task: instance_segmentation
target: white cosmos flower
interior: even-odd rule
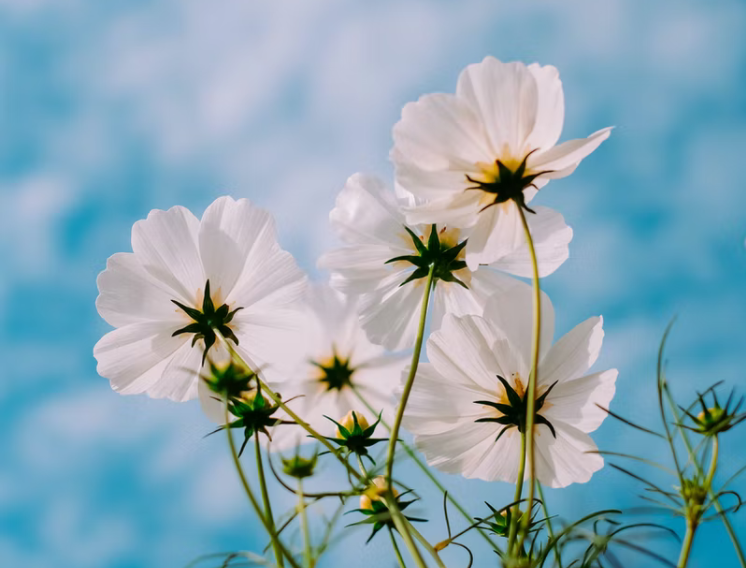
[[[528,204],[539,189],[550,180],[567,176],[610,135],[610,127],[600,130],[585,139],[572,140],[556,145],[561,133],[564,117],[564,101],[562,85],[556,67],[503,62],[488,56],[481,63],[468,66],[460,75],[455,94],[429,94],[404,107],[401,120],[394,126],[394,146],[392,151],[397,183],[424,200],[407,213],[409,223],[440,223],[455,227],[473,229],[466,251],[466,261],[473,270],[479,264],[490,263],[525,243],[516,203]]]
[[[200,220],[183,207],[152,211],[145,220],[138,221],[132,228],[132,253],[118,253],[109,258],[106,269],[98,277],[99,294],[96,304],[100,315],[116,329],[106,334],[93,348],[99,374],[109,379],[113,389],[123,394],[145,393],[153,397],[183,401],[197,397],[198,376],[208,349],[216,352],[210,330],[216,328],[233,342],[239,354],[254,368],[265,367],[267,371],[280,370],[293,328],[300,329],[303,319],[297,303],[305,288],[306,279],[290,254],[282,250],[277,243],[273,218],[244,199],[236,201],[222,196],[209,206]],[[205,297],[208,280],[210,294]]]
[[[337,199],[330,216],[331,224],[346,246],[323,255],[319,262],[319,267],[331,269],[331,285],[347,294],[360,295],[360,318],[362,327],[371,341],[394,351],[412,347],[415,341],[426,277],[404,283],[418,268],[409,261],[386,262],[396,258],[419,254],[410,231],[426,245],[430,235],[432,225],[412,225],[406,223],[404,209],[415,201],[403,190],[398,196],[378,178],[357,174],[350,177]],[[434,290],[431,329],[437,329],[445,313],[460,315],[481,313],[487,299],[496,292],[526,285],[500,272],[523,277],[531,276],[531,264],[526,243],[520,247],[515,247],[489,265],[473,270],[465,266],[462,249],[457,258],[458,263],[452,275],[465,285],[438,279]],[[540,274],[544,276],[553,272],[569,257],[568,244],[572,238],[572,231],[559,213],[539,206],[529,220],[539,259]],[[436,230],[442,247],[453,247],[472,237],[470,231],[450,228],[446,225],[437,225]]]
[[[507,390],[498,378],[502,377],[519,396],[524,396],[530,369],[531,343],[531,301],[529,295],[508,293],[501,298],[489,300],[484,317],[447,315],[441,329],[430,336],[427,345],[428,363],[420,364],[405,416],[404,427],[414,434],[417,446],[425,455],[429,464],[447,473],[459,473],[469,478],[515,482],[517,478],[521,436],[517,427],[485,420],[503,420],[509,416],[489,404],[511,405]],[[553,487],[563,487],[575,482],[585,482],[604,465],[601,456],[591,452],[597,448],[588,433],[597,429],[607,414],[596,405],[607,407],[615,392],[616,369],[586,374],[599,355],[604,334],[600,317],[589,318],[551,346],[555,315],[548,297],[544,296],[542,310],[543,323],[537,394],[537,423],[534,429],[536,475],[541,483]],[[538,402],[548,392],[540,408]]]
[[[367,417],[371,424],[375,421],[379,412],[383,412],[383,419],[390,423],[393,418],[395,403],[393,394],[399,382],[399,378],[406,361],[403,357],[386,353],[383,348],[370,342],[360,326],[356,298],[344,295],[324,284],[314,284],[308,288],[308,323],[301,364],[291,376],[290,382],[284,389],[292,396],[302,395],[297,401],[300,415],[320,432],[334,432],[334,426],[324,415],[339,421],[351,410]],[[355,389],[375,411],[375,417],[356,394]]]

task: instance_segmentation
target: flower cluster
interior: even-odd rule
[[[278,566],[302,564],[283,541],[283,529],[298,518],[304,537],[303,565],[312,568],[329,541],[313,544],[305,510],[313,500],[359,498],[362,519],[348,526],[373,525],[370,538],[386,527],[401,566],[405,565],[397,542],[402,541],[419,568],[426,566],[427,553],[442,568],[441,552],[467,530],[480,530],[506,566],[542,566],[553,549],[559,559],[575,525],[594,518],[594,514],[554,534],[541,486],[560,488],[588,481],[605,463],[590,434],[601,426],[615,393],[617,370],[592,371],[604,339],[603,318],[591,316],[554,342],[554,306],[540,284],[567,260],[573,232],[559,212],[534,203],[550,181],[569,176],[611,133],[606,127],[585,138],[559,143],[564,117],[564,91],[555,67],[501,62],[489,56],[461,72],[454,94],[429,94],[405,106],[393,132],[394,178],[390,184],[364,173],[351,176],[339,193],[328,219],[341,244],[318,259],[318,267],[329,272],[329,283],[309,283],[291,255],[279,247],[271,215],[245,199],[219,198],[198,219],[183,207],[154,212],[132,227],[132,252],[113,255],[99,278],[98,312],[114,328],[94,346],[99,371],[119,394],[143,394],[182,402],[199,397],[204,413],[226,433],[244,487],[268,533]],[[418,501],[418,494],[393,472],[405,452],[423,468],[516,486],[515,501],[474,518],[449,495],[431,473],[429,477],[464,516],[468,527],[454,538],[445,509],[448,537],[433,548],[411,523],[425,519],[401,512]],[[701,412],[684,407],[674,424],[688,445],[685,430],[713,440],[713,465],[687,478],[678,463],[678,499],[693,531],[722,494],[712,492],[718,436],[746,419],[731,398],[722,407],[713,392],[712,405],[700,395]],[[282,528],[275,526],[264,469],[266,459],[281,485],[299,496],[298,506]],[[318,474],[332,464],[342,467],[350,486],[305,494],[304,482],[329,482]],[[249,440],[256,442],[256,474],[262,489],[263,506],[259,505],[239,458]],[[593,554],[565,565],[592,566],[617,533],[596,533],[604,517],[595,517]],[[293,457],[281,457],[284,480],[273,465],[272,450],[296,449]],[[312,457],[301,457],[299,446],[313,443]],[[233,431],[243,432],[243,446],[236,450]],[[508,542],[504,549],[493,542],[495,535]],[[661,409],[666,383],[660,380]]]

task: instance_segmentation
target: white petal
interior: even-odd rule
[[[199,231],[199,243],[200,253],[207,277],[210,279],[212,293],[224,301],[228,297],[248,263],[262,257],[277,244],[274,223],[269,213],[253,205],[246,198],[236,201],[229,197],[225,196],[215,200],[207,209],[202,218]]]
[[[397,152],[395,147],[391,157],[396,169],[396,179],[397,185],[404,188],[418,198],[437,199],[458,196],[468,187],[474,185],[465,176],[481,173],[476,163],[469,168],[452,170],[427,170],[407,161]]]
[[[290,371],[297,366],[304,355],[302,344],[306,321],[305,316],[301,310],[275,308],[260,305],[238,312],[232,325],[235,334],[239,341],[237,350],[253,370],[262,369],[270,382],[286,380]]]
[[[335,288],[345,293],[357,294],[374,291],[391,272],[393,268],[385,263],[390,259],[411,253],[404,248],[396,249],[388,245],[376,245],[360,245],[345,247],[325,253],[319,260],[317,264],[319,268],[332,271],[330,284]]]
[[[476,389],[480,388],[488,395],[492,397],[502,394],[502,388],[497,378],[498,375],[508,379],[516,373],[527,378],[526,355],[518,352],[500,332],[481,317],[475,316],[456,317],[449,314],[444,317],[441,329],[431,334],[427,344],[428,359],[439,373],[453,381]]]
[[[435,223],[457,228],[468,228],[473,226],[481,220],[481,215],[480,211],[483,206],[480,202],[480,191],[470,191],[464,190],[454,195],[444,198],[434,199],[405,209],[406,219],[410,225]]]
[[[120,327],[133,323],[149,321],[167,321],[176,322],[185,321],[185,314],[170,301],[176,297],[166,285],[152,277],[142,267],[136,255],[132,253],[118,253],[108,258],[106,270],[100,273],[97,280],[99,292],[96,302],[97,311],[111,326]]]
[[[586,433],[596,430],[607,416],[607,412],[598,407],[608,408],[615,393],[615,383],[618,373],[616,369],[611,369],[575,379],[562,382],[556,385],[547,398],[548,407],[540,412],[551,422],[561,421],[571,425]]]
[[[390,350],[395,351],[410,348],[414,345],[419,321],[422,297],[425,290],[425,278],[419,279],[401,286],[402,278],[400,274],[393,274],[381,283],[380,288],[374,292],[361,297],[360,314],[362,326],[371,342],[385,347]]]
[[[493,294],[487,302],[484,311],[484,318],[504,334],[515,348],[519,350],[528,361],[532,350],[533,334],[533,290],[531,286],[523,282],[519,282],[506,291]],[[548,296],[542,291],[541,314],[540,359],[550,350],[554,332],[555,316],[553,306]],[[541,371],[540,375],[545,373],[543,360],[540,365]]]
[[[492,206],[481,212],[466,247],[466,261],[469,268],[473,271],[477,270],[480,264],[491,264],[503,257],[526,245],[523,226],[515,204],[511,201],[506,203]]]
[[[478,162],[492,163],[494,154],[490,151],[484,126],[474,108],[467,102],[453,95],[445,94],[431,94],[421,97],[416,103],[409,103],[403,108],[401,120],[394,126],[393,133],[397,161],[405,160],[426,171],[453,170],[468,171]]]
[[[113,389],[121,394],[135,394],[146,393],[154,397],[161,387],[159,383],[169,383],[172,379],[163,372],[178,349],[187,342],[186,336],[171,337],[176,328],[162,322],[145,322],[126,326],[107,333],[94,347],[94,355],[98,362],[97,369],[98,373],[109,380]]]
[[[538,100],[536,120],[533,130],[529,136],[527,146],[533,149],[540,149],[545,150],[555,145],[559,139],[563,127],[564,117],[564,100],[563,89],[557,69],[552,66],[541,66],[535,63],[528,66],[528,70],[535,78],[537,85]]]
[[[528,161],[528,169],[532,171],[547,170],[554,172],[554,177],[558,177],[558,172],[572,167],[576,165],[596,149],[604,141],[609,137],[612,129],[611,127],[607,127],[596,132],[584,139],[577,139],[568,141],[553,147],[545,152],[532,154]]]
[[[437,434],[453,429],[455,425],[466,420],[474,421],[484,415],[484,407],[473,402],[484,399],[486,392],[475,383],[456,382],[438,372],[431,363],[419,363],[417,374],[407,406],[403,424],[406,429],[417,434]],[[405,368],[401,376],[401,383],[405,381],[409,368]]]
[[[254,313],[289,310],[294,311],[300,308],[299,303],[305,292],[307,282],[305,274],[297,265],[291,254],[275,246],[269,249],[252,251],[244,271],[226,301],[232,308],[243,307],[235,316],[234,321],[250,321]]]
[[[200,340],[192,347],[191,338],[176,351],[164,370],[162,380],[157,382],[149,389],[148,394],[155,398],[166,398],[179,402],[191,400],[197,397],[197,387],[199,380],[199,375],[203,367],[202,362],[204,350],[204,343]]]
[[[417,447],[425,454],[429,465],[447,473],[457,473],[469,478],[476,478],[488,481],[500,480],[514,482],[517,477],[520,438],[515,428],[509,430],[496,442],[496,438],[501,426],[493,424],[476,423],[469,421],[463,421],[447,432],[434,435],[420,435],[415,438]]]
[[[545,277],[554,272],[569,256],[569,244],[573,236],[573,231],[565,222],[563,216],[557,211],[544,207],[535,207],[536,214],[526,214],[537,257],[540,277]],[[517,276],[529,278],[533,277],[533,269],[528,245],[525,243],[490,265],[495,268]]]
[[[204,288],[206,279],[199,253],[197,242],[199,222],[190,211],[178,205],[166,211],[152,210],[146,219],[136,222],[132,230],[132,246],[135,254],[143,267],[151,276],[164,284],[173,292],[174,298],[195,306],[197,290]]]
[[[225,406],[215,393],[210,390],[204,380],[198,380],[198,396],[201,408],[204,413],[209,420],[219,425],[226,424],[225,415]],[[229,414],[229,421],[233,421]]]
[[[536,431],[540,433],[535,437],[536,457],[536,469],[537,477],[542,484],[554,488],[566,487],[572,483],[583,483],[589,481],[593,473],[603,467],[603,458],[594,452],[598,448],[588,435],[573,427],[560,422],[554,424],[557,435],[556,440],[546,426],[539,426]]]
[[[538,94],[536,79],[524,64],[519,62],[503,63],[493,57],[487,57],[481,63],[469,65],[461,74],[458,81],[457,95],[465,100],[478,111],[486,127],[491,143],[490,153],[493,158],[502,154],[505,147],[515,156],[524,150],[528,137],[532,133],[537,117]]]
[[[443,317],[448,313],[458,316],[467,315],[482,315],[489,299],[497,293],[504,293],[516,286],[527,286],[523,282],[492,270],[487,267],[482,267],[477,271],[469,274],[467,290],[455,283],[438,281],[432,297],[432,305],[430,328],[433,332],[441,327]],[[456,277],[463,277],[458,272]]]
[[[558,380],[560,383],[583,376],[595,362],[600,352],[604,335],[602,317],[592,317],[577,326],[565,335],[555,344],[551,348],[540,364],[539,383],[549,385]]]
[[[340,238],[348,244],[381,245],[409,250],[408,244],[411,240],[404,228],[404,217],[394,194],[383,181],[373,176],[355,174],[348,179],[344,187],[337,197],[335,207],[330,214],[330,223]]]

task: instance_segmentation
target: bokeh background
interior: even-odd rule
[[[185,204],[198,214],[220,194],[248,197],[276,214],[282,243],[316,279],[315,258],[335,243],[326,218],[346,177],[360,170],[390,177],[391,129],[405,103],[431,91],[453,91],[460,69],[487,56],[555,64],[561,70],[567,102],[565,138],[583,136],[605,125],[617,125],[612,137],[569,178],[551,183],[539,200],[562,211],[575,233],[570,260],[545,283],[558,311],[558,334],[595,313],[605,315],[606,347],[597,368],[619,367],[618,394],[611,407],[647,425],[658,426],[653,380],[657,346],[667,322],[678,314],[669,349],[669,377],[682,401],[719,379],[743,391],[746,336],[746,199],[742,170],[746,155],[746,4],[741,0],[564,0],[560,1],[330,0],[0,0],[0,353],[0,566],[11,568],[181,567],[202,553],[263,548],[264,536],[245,504],[221,438],[202,439],[210,427],[196,405],[118,396],[96,372],[91,347],[108,328],[95,312],[95,278],[110,254],[129,249],[130,226],[153,209]],[[568,519],[599,507],[640,505],[640,486],[607,467],[587,485],[547,493],[552,511]],[[366,531],[348,532],[322,565],[394,566],[385,537],[363,548]],[[721,525],[713,522],[699,533],[691,567],[736,566],[735,555]],[[609,419],[595,436],[602,448],[661,457],[663,447]],[[449,489],[477,512],[485,501],[508,503],[511,487],[443,476]],[[445,534],[439,498],[410,466],[400,471],[430,502],[419,510],[431,519],[423,532],[437,540]],[[742,465],[746,438],[738,431],[726,436],[722,479]],[[650,544],[674,559],[678,544],[666,539]],[[654,565],[646,559],[622,555],[626,566]],[[746,539],[744,515],[733,518],[738,533]],[[467,564],[462,552],[448,557],[454,565]],[[291,497],[278,493],[280,503],[290,507]]]

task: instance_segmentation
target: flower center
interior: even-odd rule
[[[335,350],[333,357],[320,362],[312,361],[312,364],[316,366],[320,371],[322,375],[318,379],[325,387],[327,391],[335,390],[340,391],[347,387],[352,387],[352,376],[356,370],[349,365],[349,358],[340,357]]]
[[[237,311],[244,308],[239,307],[231,311],[227,304],[223,304],[216,309],[210,291],[210,283],[209,278],[206,282],[202,310],[189,307],[175,300],[170,300],[191,318],[193,322],[174,332],[172,336],[188,333],[194,334],[192,341],[192,348],[200,338],[204,341],[205,347],[202,359],[203,365],[209,350],[216,342],[218,331],[223,337],[231,339],[237,346],[240,342],[228,325],[233,319]]]
[[[475,401],[475,404],[485,405],[497,410],[500,414],[494,417],[487,417],[476,419],[477,423],[491,422],[503,425],[495,441],[497,441],[508,429],[516,427],[522,434],[525,430],[527,412],[528,398],[519,373],[514,374],[515,388],[501,376],[497,375],[497,379],[501,382],[504,388],[504,393],[500,398],[499,402],[489,401]],[[555,381],[545,392],[535,399],[535,425],[545,424],[550,430],[552,434],[556,439],[556,432],[552,424],[543,416],[538,413],[545,405],[547,397],[557,383]]]
[[[453,273],[466,268],[466,262],[462,259],[464,247],[468,244],[466,239],[458,244],[458,237],[454,230],[448,230],[444,228],[439,232],[434,223],[430,230],[430,234],[426,243],[424,238],[416,235],[408,226],[404,228],[412,239],[415,254],[399,256],[388,260],[386,264],[397,262],[405,262],[414,266],[415,270],[399,285],[402,286],[415,280],[427,277],[432,267],[433,270],[433,284],[438,280],[456,283],[468,289],[468,286]]]
[[[532,213],[536,213],[525,204],[524,190],[529,187],[537,188],[534,182],[539,176],[552,172],[548,171],[541,171],[534,173],[527,173],[527,161],[529,157],[535,150],[531,150],[516,167],[510,167],[504,160],[496,159],[494,165],[483,169],[483,179],[477,179],[467,174],[466,179],[473,185],[466,188],[466,191],[477,190],[484,192],[486,205],[480,211],[487,209],[492,206],[510,201],[514,201],[518,206]]]

